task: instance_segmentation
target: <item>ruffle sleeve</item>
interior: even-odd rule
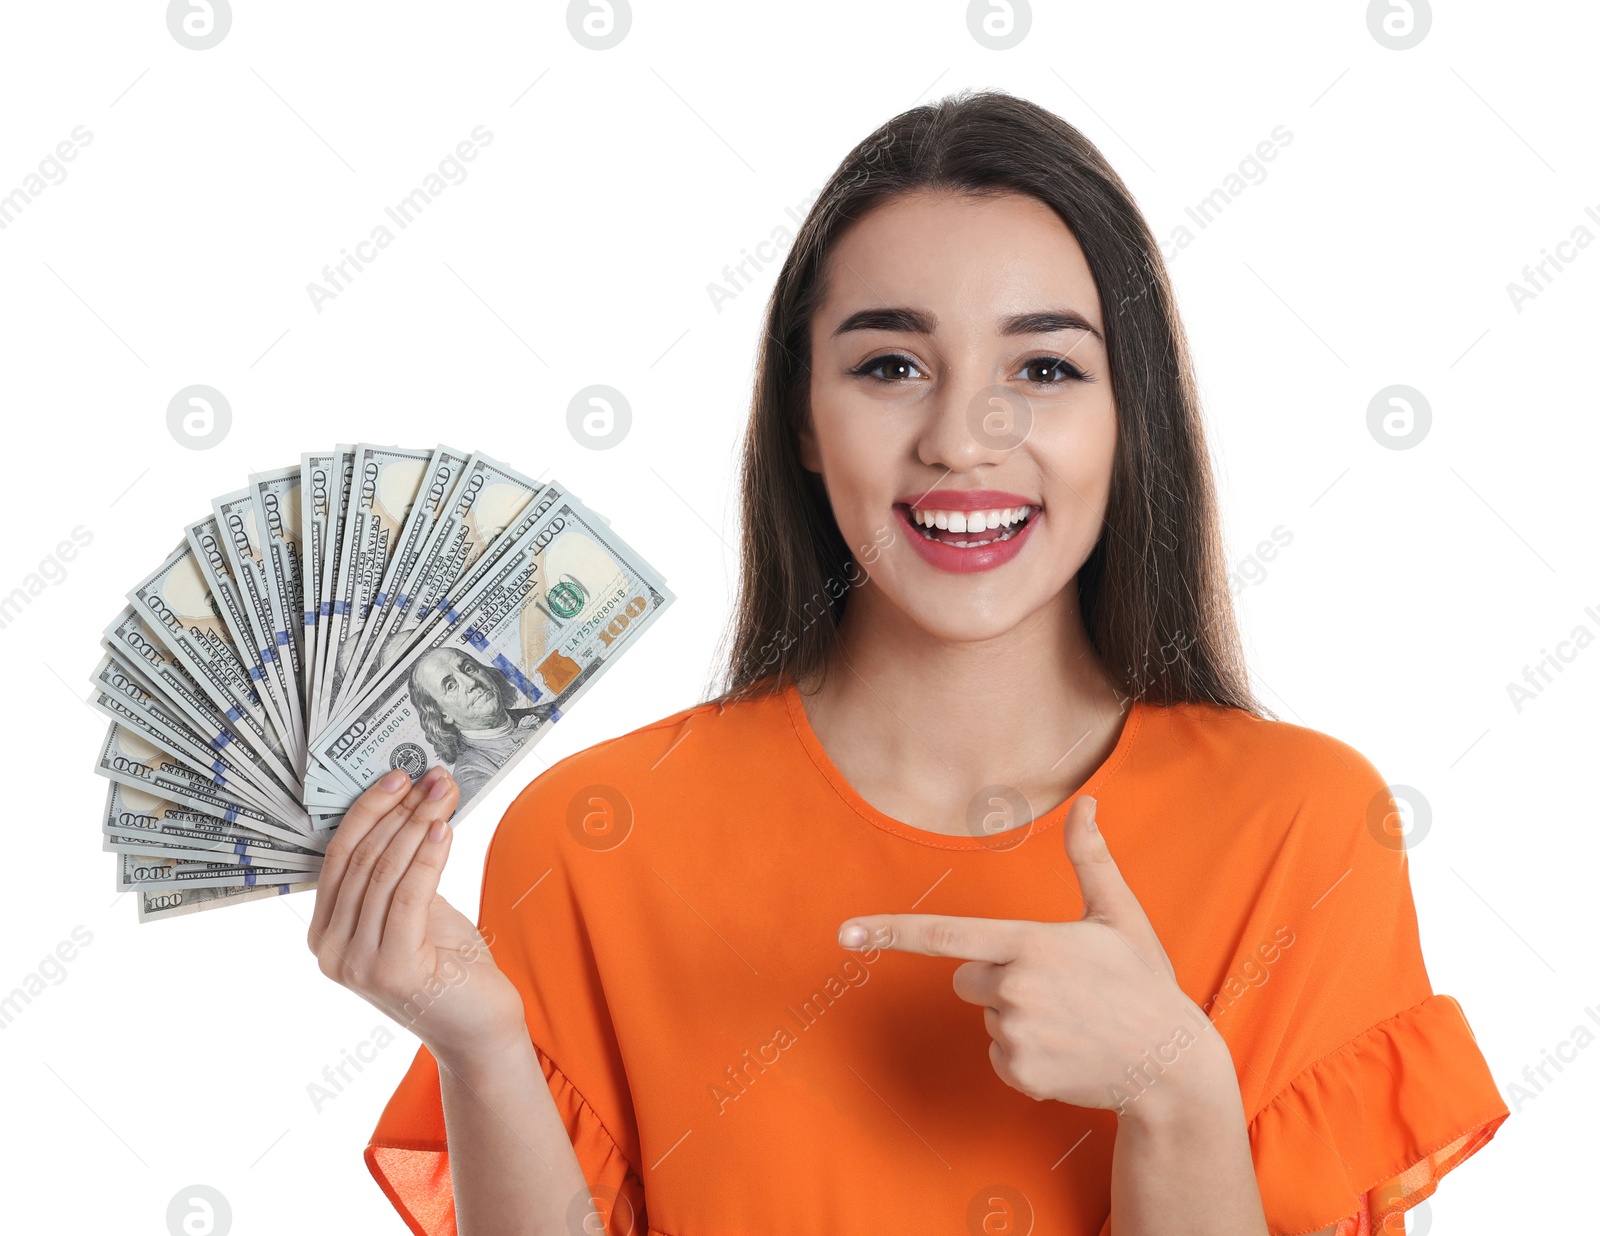
[[[645,1236],[648,1226],[639,1160],[639,1137],[626,1072],[611,1019],[602,976],[591,947],[588,915],[594,912],[575,885],[560,842],[567,813],[551,769],[526,787],[501,819],[486,853],[477,925],[499,968],[522,993],[527,1027],[552,1096],[561,1115],[606,1236]],[[417,1236],[454,1236],[457,1227],[437,1061],[423,1046],[386,1106],[364,1152],[366,1166],[397,1211]],[[594,1217],[583,1228],[598,1232]]]
[[[1404,1230],[1399,1215],[1432,1194],[1442,1176],[1486,1144],[1509,1114],[1456,1000],[1437,994],[1385,1020],[1309,1066],[1254,1116],[1248,1130],[1264,1207],[1274,1236],[1319,1232],[1339,1219],[1338,1236]]]
[[[421,1047],[386,1107],[364,1153],[366,1165],[387,1198],[415,1236],[455,1236],[457,1228],[437,1064],[426,1047]],[[642,1181],[592,1107],[543,1051],[536,1048],[537,1056],[605,1226],[606,1236],[644,1236],[647,1221]]]
[[[1256,974],[1262,987],[1244,992],[1217,1020],[1238,1063],[1249,1137],[1267,1227],[1272,1236],[1303,1236],[1335,1227],[1337,1236],[1403,1231],[1402,1213],[1431,1195],[1444,1175],[1487,1144],[1509,1114],[1461,1006],[1451,996],[1435,993],[1428,976],[1410,882],[1408,848],[1391,827],[1398,808],[1383,777],[1359,752],[1326,736],[1316,736],[1306,791],[1282,849],[1282,859],[1255,908],[1260,916],[1247,939],[1262,939],[1278,928]]]

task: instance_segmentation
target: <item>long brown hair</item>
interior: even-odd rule
[[[1216,500],[1187,345],[1160,250],[1127,188],[1093,144],[1058,115],[1001,91],[963,92],[899,114],[851,150],[818,195],[782,265],[768,305],[741,465],[741,573],[734,612],[719,649],[721,679],[706,702],[732,702],[812,679],[823,670],[853,586],[864,571],[844,541],[820,478],[802,467],[797,430],[809,416],[810,333],[832,247],[844,229],[890,197],[916,190],[1028,195],[1051,207],[1078,239],[1100,295],[1117,417],[1117,439],[1104,532],[1077,575],[1081,613],[1091,644],[1124,695],[1157,703],[1210,702],[1265,715],[1250,688],[1228,586]]]

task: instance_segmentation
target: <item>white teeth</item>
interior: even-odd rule
[[[969,534],[985,532],[992,529],[1003,528],[996,536],[963,542],[946,542],[954,546],[974,549],[1009,539],[1017,534],[1014,529],[1038,509],[1030,505],[1017,507],[965,512],[917,508],[910,509],[913,524],[932,530],[936,528]],[[927,539],[935,539],[930,532],[926,533]]]
[[[914,524],[957,532],[976,532],[1003,527],[1009,527],[1022,521],[1035,509],[1032,505],[967,512],[921,508],[913,508],[912,515]]]

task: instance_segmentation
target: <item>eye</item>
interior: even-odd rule
[[[875,381],[890,384],[906,380],[912,375],[902,372],[908,369],[918,376],[923,376],[915,361],[903,354],[891,353],[869,359],[850,371],[851,375],[869,377]],[[887,367],[897,375],[890,378],[883,376],[876,371]]]
[[[1046,355],[1029,359],[1020,370],[1025,380],[1044,385],[1060,384],[1066,381],[1093,381],[1084,371],[1064,358]]]

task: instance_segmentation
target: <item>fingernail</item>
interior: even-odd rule
[[[443,820],[437,820],[430,827],[427,834],[428,841],[439,842],[444,840],[448,824]]]
[[[409,783],[410,778],[406,772],[401,769],[394,769],[381,780],[380,787],[386,791],[394,791]]]
[[[421,781],[425,784],[431,785],[439,779],[443,774],[444,770],[442,765],[436,765],[426,771]]]
[[[1097,802],[1094,798],[1090,797],[1086,800],[1090,803],[1090,811],[1087,826],[1087,831],[1094,833],[1098,832],[1096,819],[1097,811]]]
[[[440,775],[433,782],[428,791],[426,798],[430,800],[436,800],[442,798],[448,790],[449,781],[446,776]]]
[[[859,924],[851,924],[841,929],[838,939],[840,945],[846,947],[856,947],[864,943],[867,938],[867,931],[865,927]]]

